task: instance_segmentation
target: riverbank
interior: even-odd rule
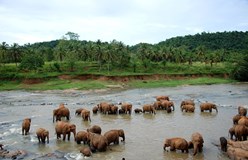
[[[206,75],[198,74],[187,74],[189,75],[181,74],[162,74],[140,75],[118,76],[111,76],[95,75],[87,74],[85,75],[79,75],[75,76],[69,75],[61,75],[56,78],[46,79],[48,78],[31,78],[20,80],[13,80],[9,81],[5,80],[1,81],[0,86],[0,90],[4,91],[5,90],[66,90],[70,89],[77,90],[103,89],[117,89],[144,88],[169,87],[173,87],[183,85],[191,85],[212,84],[216,84],[231,83],[236,81],[231,79],[225,74],[213,75],[215,74],[204,74]]]

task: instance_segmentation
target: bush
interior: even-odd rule
[[[23,69],[26,70],[37,70],[39,68],[43,67],[44,63],[44,61],[40,56],[33,54],[26,54],[21,61],[20,66],[19,64],[19,68],[23,70]]]
[[[238,61],[236,66],[235,68],[232,72],[232,75],[234,79],[241,81],[248,81],[248,54],[246,54],[243,59],[242,58],[239,62]]]

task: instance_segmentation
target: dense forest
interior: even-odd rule
[[[110,42],[103,42],[100,40],[93,41],[79,40],[79,36],[77,33],[69,32],[64,35],[61,39],[48,42],[39,42],[32,44],[26,44],[21,46],[16,43],[12,44],[8,44],[5,42],[0,43],[0,67],[4,67],[7,63],[15,63],[19,70],[36,70],[42,67],[45,62],[54,62],[55,68],[59,69],[59,63],[67,63],[70,70],[73,71],[76,61],[95,62],[100,71],[105,69],[110,70],[113,68],[119,68],[132,67],[134,72],[136,67],[140,65],[146,68],[152,63],[158,63],[165,67],[168,62],[181,64],[182,63],[186,63],[190,65],[194,62],[200,62],[212,65],[219,62],[230,62],[234,63],[246,59],[243,57],[248,55],[248,31],[244,32],[234,31],[232,32],[226,32],[208,33],[204,32],[200,34],[177,37],[171,38],[156,44],[140,43],[132,46],[126,45],[122,41],[113,40]],[[241,73],[240,69],[235,69],[235,73]]]

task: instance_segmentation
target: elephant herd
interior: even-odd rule
[[[113,129],[108,131],[102,135],[101,132],[102,130],[100,126],[96,125],[93,126],[85,131],[78,131],[76,134],[76,125],[68,122],[66,121],[61,120],[62,116],[66,118],[66,120],[70,120],[70,112],[68,108],[63,105],[65,104],[60,104],[59,107],[53,110],[53,123],[56,118],[55,132],[58,140],[62,138],[64,142],[65,141],[67,136],[67,138],[68,142],[70,139],[71,133],[73,133],[75,142],[79,144],[82,142],[89,145],[89,147],[83,148],[79,151],[85,156],[91,156],[91,153],[97,151],[106,151],[108,147],[111,143],[115,144],[119,144],[119,137],[122,137],[122,142],[126,141],[125,140],[125,133],[123,129]],[[49,142],[49,131],[43,128],[37,128],[36,133],[39,143],[46,143],[46,139],[48,144]],[[31,119],[26,117],[23,121],[22,126],[22,134],[26,136],[29,132],[31,124]],[[91,121],[90,116],[90,112],[89,110],[80,108],[75,111],[76,116],[77,115],[81,115],[83,119],[83,120],[87,120]],[[103,106],[104,106],[102,103],[102,110],[106,111]],[[97,110],[101,108],[99,104],[99,107],[97,107]],[[63,137],[60,136],[62,135]]]
[[[123,129],[113,129],[106,132],[102,135],[102,130],[100,126],[94,125],[84,131],[80,131],[76,132],[76,125],[69,122],[70,118],[70,110],[64,104],[60,104],[59,107],[53,110],[53,122],[57,121],[56,122],[55,127],[55,131],[57,139],[70,140],[71,132],[74,136],[74,141],[78,144],[82,143],[89,146],[81,149],[80,152],[85,156],[91,156],[91,154],[97,151],[106,151],[111,143],[115,144],[119,144],[119,138],[122,138],[121,142],[125,142],[125,134]],[[149,113],[155,115],[157,110],[164,110],[168,113],[175,111],[175,107],[174,102],[170,100],[169,96],[157,96],[156,101],[150,104],[144,104],[141,108],[137,108],[133,109],[131,103],[125,102],[120,103],[116,104],[106,102],[102,102],[93,107],[92,108],[92,113],[95,114],[99,113],[104,114],[132,114],[132,109],[136,114],[141,113]],[[204,141],[202,135],[198,132],[196,132],[191,135],[191,139],[188,143],[183,137],[176,137],[166,138],[163,145],[163,149],[167,152],[169,147],[171,151],[180,150],[187,153],[189,152],[189,149],[193,148],[193,155],[195,155],[203,150],[203,145]],[[236,140],[240,141],[247,139],[248,131],[248,120],[246,116],[247,112],[247,109],[243,107],[238,107],[238,114],[233,117],[233,123],[234,125],[229,131],[232,140],[234,135]],[[49,131],[44,128],[37,128],[36,133],[39,143],[49,143]],[[195,112],[195,105],[194,100],[185,100],[180,103],[180,108],[182,112]],[[87,109],[83,108],[75,109],[75,116],[81,116],[83,121],[91,121],[91,111]],[[208,103],[201,103],[199,108],[201,112],[207,111],[211,112],[214,108],[218,113],[217,105],[212,103],[206,102]],[[27,118],[23,120],[22,127],[22,134],[26,136],[29,132],[31,124],[31,118]],[[221,148],[223,151],[227,151],[228,142],[223,136],[220,139]]]
[[[247,139],[248,133],[248,119],[246,115],[247,115],[247,109],[242,106],[239,106],[238,109],[238,114],[233,116],[232,122],[233,120],[233,125],[229,130],[230,140],[228,140],[224,137],[220,137],[221,150],[224,152],[227,152],[227,155],[232,159],[248,159],[248,143]]]

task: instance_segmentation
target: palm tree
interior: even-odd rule
[[[10,47],[10,51],[11,57],[13,61],[16,65],[17,67],[17,63],[20,62],[21,58],[21,51],[20,46],[16,43],[15,43]]]
[[[7,53],[8,55],[8,49],[9,45],[5,42],[2,42],[2,44],[0,44],[0,63],[4,64],[3,65],[8,62],[8,58]]]

